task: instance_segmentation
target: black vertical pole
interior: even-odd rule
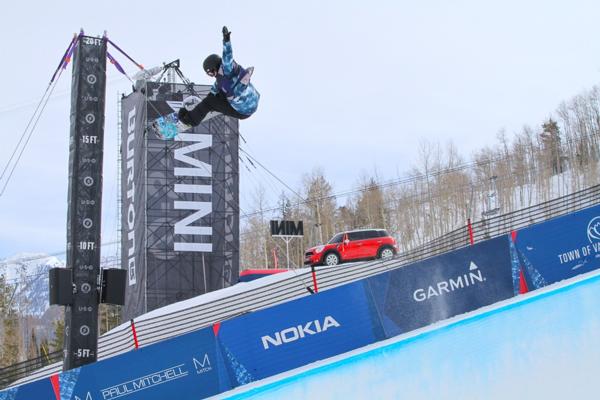
[[[73,73],[72,80],[68,207],[67,236],[67,267],[72,269],[74,294],[72,305],[65,307],[65,338],[64,371],[93,362],[97,359],[99,284],[103,146],[104,140],[104,117],[106,74],[106,39],[80,35],[74,52]]]

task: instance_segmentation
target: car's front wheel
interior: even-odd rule
[[[329,253],[325,255],[324,260],[324,264],[330,266],[338,265],[340,261],[339,256],[335,253]]]
[[[381,249],[380,248],[379,255],[378,259],[379,258],[383,260],[387,260],[393,258],[394,254],[394,250],[389,247],[385,247]]]

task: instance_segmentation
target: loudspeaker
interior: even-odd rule
[[[105,303],[119,305],[124,305],[125,299],[125,293],[127,273],[126,269],[101,269],[101,279],[102,285],[100,302]]]
[[[73,298],[72,270],[65,268],[51,268],[49,271],[49,300],[50,305],[68,305],[72,304]]]

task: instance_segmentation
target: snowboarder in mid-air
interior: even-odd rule
[[[194,126],[200,124],[209,112],[214,111],[239,119],[245,119],[252,115],[257,109],[260,95],[250,82],[253,71],[253,67],[245,69],[233,60],[230,38],[231,33],[225,25],[222,29],[223,39],[223,50],[222,57],[216,54],[209,55],[203,62],[204,71],[210,76],[216,79],[208,95],[198,103],[198,97],[186,99],[178,114],[178,119],[183,125],[179,125],[178,130],[186,129],[185,125]]]

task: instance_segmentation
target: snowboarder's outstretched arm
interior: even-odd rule
[[[230,76],[234,68],[234,64],[232,52],[232,48],[230,39],[231,31],[230,33],[225,25],[222,30],[223,34],[223,43],[222,64],[223,72],[225,76]]]

